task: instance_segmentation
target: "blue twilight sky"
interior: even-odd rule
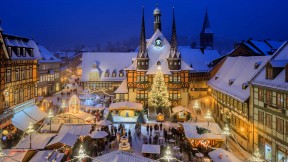
[[[231,42],[235,41],[239,41],[250,38],[259,39],[267,39],[286,40],[288,37],[288,0],[173,0],[73,0],[1,0],[0,18],[4,32],[32,38],[52,51],[59,49],[71,48],[77,45],[84,45],[89,47],[93,47],[97,44],[105,45],[108,41],[113,42],[128,40],[134,38],[138,41],[140,30],[141,16],[142,12],[141,7],[145,5],[146,37],[149,38],[153,33],[153,11],[157,2],[162,13],[161,19],[163,32],[166,37],[170,38],[171,33],[172,15],[172,6],[175,6],[175,13],[178,38],[183,39],[181,44],[188,44],[192,41],[198,41],[206,6],[209,14],[210,23],[215,34],[215,42],[224,45],[228,48],[232,48]]]

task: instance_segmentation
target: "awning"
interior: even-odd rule
[[[32,106],[27,108],[23,110],[24,112],[30,116],[30,117],[38,122],[39,121],[46,117],[47,117],[48,114],[42,111],[35,105]]]
[[[29,117],[24,111],[19,111],[21,112],[16,113],[12,119],[12,124],[19,129],[22,129],[20,130],[24,131],[28,128],[29,124],[30,123],[35,124],[37,121]]]
[[[33,105],[29,107],[24,109],[24,110],[17,112],[12,119],[12,124],[16,127],[22,130],[23,131],[27,129],[30,123],[34,124],[41,120],[47,116],[47,113],[41,111],[36,105]]]
[[[142,153],[147,153],[156,154],[160,154],[160,145],[155,145],[143,144],[142,147]]]
[[[110,105],[109,110],[119,110],[123,109],[128,110],[141,110],[143,109],[143,105],[140,103],[132,102],[124,101],[126,102],[121,102],[113,103]]]

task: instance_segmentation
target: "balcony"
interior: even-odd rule
[[[264,107],[270,109],[279,113],[286,114],[286,110],[283,108],[277,107],[270,104],[264,103]]]

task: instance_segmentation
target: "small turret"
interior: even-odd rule
[[[161,28],[161,22],[160,18],[161,16],[161,12],[159,8],[158,7],[158,3],[156,8],[155,8],[153,13],[154,17],[154,31],[155,33],[158,28],[161,32],[162,29]]]

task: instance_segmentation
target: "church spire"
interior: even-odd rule
[[[207,49],[213,49],[214,41],[213,43],[214,36],[212,35],[214,35],[212,30],[211,29],[210,23],[209,21],[207,7],[206,10],[203,24],[201,33],[200,34],[200,48]]]
[[[143,6],[142,15],[142,22],[141,29],[140,40],[140,44],[138,54],[138,58],[146,58],[144,57],[149,56],[145,54],[147,53],[146,51],[146,40],[145,29],[145,25],[144,12],[144,8]]]
[[[202,33],[211,33],[212,31],[211,32],[210,22],[209,21],[207,7],[206,10],[203,24],[202,29]]]
[[[174,10],[174,6],[173,8],[173,13],[172,28],[172,33],[171,42],[170,46],[171,44],[170,53],[169,57],[171,57],[169,58],[174,57],[174,59],[177,52],[177,41],[176,26],[175,19]]]

